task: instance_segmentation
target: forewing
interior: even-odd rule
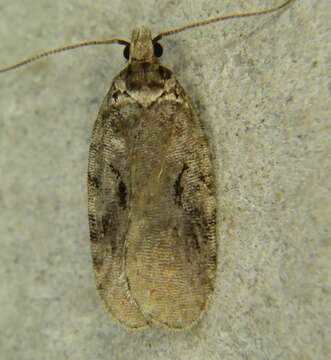
[[[88,208],[92,256],[97,288],[102,299],[111,315],[122,325],[132,329],[136,329],[147,326],[147,322],[129,293],[124,267],[124,245],[129,224],[128,187],[128,178],[125,174],[126,160],[127,153],[123,139],[115,134],[113,125],[119,121],[117,112],[112,106],[113,89],[111,88],[104,101],[97,118],[94,128],[90,146],[88,170]]]
[[[184,329],[193,325],[205,311],[213,290],[216,268],[216,214],[214,178],[207,141],[190,103],[180,86],[176,84],[175,89],[147,109],[142,117],[145,125],[149,127],[148,135],[144,135],[136,144],[131,161],[131,185],[135,190],[135,196],[131,199],[132,203],[131,220],[127,234],[125,260],[125,269],[129,284],[130,293],[147,319],[169,329]]]

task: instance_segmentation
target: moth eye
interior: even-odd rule
[[[154,50],[154,55],[157,57],[161,57],[163,53],[163,49],[161,45],[157,42],[155,42],[154,44],[153,42]]]
[[[123,55],[125,58],[125,59],[129,60],[130,54],[130,45],[126,45],[123,51]]]

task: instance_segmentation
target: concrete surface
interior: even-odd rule
[[[331,135],[330,112],[330,25],[331,2],[327,0],[297,0],[290,8],[277,14],[217,24],[164,39],[163,63],[174,71],[193,101],[210,137],[218,175],[219,225],[219,265],[217,286],[211,310],[196,327],[183,333],[170,333],[158,328],[131,334],[117,325],[107,316],[95,290],[90,257],[86,201],[86,172],[89,137],[98,109],[112,79],[125,65],[120,46],[106,46],[83,49],[52,57],[0,76],[0,202],[1,206],[0,227],[0,360],[169,359],[173,360],[256,359],[330,359],[330,211]],[[115,36],[129,38],[132,27],[146,23],[156,32],[218,14],[261,8],[281,1],[179,0],[165,1],[143,0],[128,2],[118,0],[72,1],[26,0],[22,1],[0,0],[0,65],[6,65],[45,49],[82,40]]]

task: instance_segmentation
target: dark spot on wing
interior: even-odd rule
[[[175,203],[179,205],[181,204],[181,198],[183,190],[183,186],[181,184],[181,179],[183,175],[184,171],[188,169],[188,166],[185,164],[184,164],[182,169],[180,173],[179,173],[174,185],[175,189]]]
[[[119,182],[118,191],[119,199],[119,203],[121,207],[126,208],[127,202],[127,190],[126,186],[122,180]]]

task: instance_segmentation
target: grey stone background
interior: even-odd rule
[[[331,161],[330,80],[331,51],[330,21],[331,5],[330,0],[297,0],[290,8],[277,14],[216,24],[163,39],[163,64],[172,69],[191,97],[209,135],[218,177],[219,229],[219,263],[217,287],[210,311],[195,328],[181,333],[172,333],[159,329],[130,333],[118,326],[107,316],[95,290],[90,254],[87,217],[86,174],[89,138],[98,109],[112,79],[125,65],[121,47],[115,45],[82,49],[51,57],[12,72],[0,75],[0,245],[0,358],[4,360],[167,359],[176,360],[213,359],[330,359],[330,251],[331,207],[330,185]],[[278,4],[282,1],[178,0],[164,1],[148,0],[122,1],[118,0],[72,1],[27,0],[23,1],[0,0],[0,66],[4,66],[45,49],[83,40],[116,37],[129,38],[132,27],[149,24],[155,33],[217,14],[252,10]]]

